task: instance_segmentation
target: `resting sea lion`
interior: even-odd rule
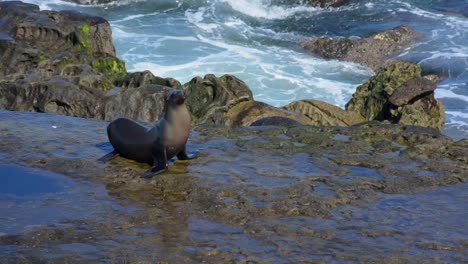
[[[175,156],[180,160],[185,160],[193,158],[188,156],[186,150],[186,143],[190,133],[191,127],[190,115],[186,107],[185,102],[187,97],[185,92],[181,90],[170,90],[165,97],[165,107],[164,116],[150,129],[147,128],[127,118],[119,118],[113,121],[108,125],[107,130],[109,140],[115,150],[99,159],[99,160],[105,162],[114,158],[120,155],[126,158],[150,164],[154,166],[142,176],[148,178],[160,173],[167,171],[168,165],[167,160]]]

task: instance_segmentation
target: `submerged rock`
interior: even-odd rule
[[[389,64],[389,60],[399,52],[410,45],[416,42],[417,39],[421,38],[421,34],[409,27],[405,26],[401,26],[379,33],[377,33],[367,38],[361,39],[337,38],[339,39],[323,38],[317,38],[305,41],[301,43],[301,47],[315,55],[321,57],[328,59],[338,59],[358,63],[376,70]]]

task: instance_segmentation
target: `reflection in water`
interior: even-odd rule
[[[1,175],[0,178],[0,194],[10,194],[20,196],[32,196],[47,193],[54,193],[62,191],[65,179],[56,175],[49,173],[45,173],[38,170],[28,170],[24,168],[16,166],[0,166]]]

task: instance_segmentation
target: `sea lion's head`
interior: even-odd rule
[[[187,98],[186,92],[182,90],[173,89],[168,92],[165,99],[167,105],[170,106],[178,106],[184,104]]]

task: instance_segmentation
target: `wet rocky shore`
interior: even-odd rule
[[[376,75],[359,87],[345,109],[312,99],[295,102],[281,108],[255,101],[249,88],[243,81],[231,75],[195,77],[185,85],[173,79],[154,76],[151,72],[127,73],[124,62],[116,57],[109,24],[103,19],[73,12],[39,11],[37,6],[15,2],[0,2],[0,10],[4,19],[0,26],[0,109],[0,135],[0,170],[4,186],[12,186],[0,192],[0,256],[4,263],[373,263],[467,262],[468,235],[465,222],[468,169],[468,139],[456,141],[440,133],[444,123],[444,106],[433,97],[438,76],[424,74],[418,65],[397,61],[376,67]],[[188,94],[188,105],[194,127],[188,145],[188,150],[200,152],[195,160],[171,162],[168,172],[148,180],[140,177],[150,166],[119,158],[103,165],[97,162],[98,158],[112,150],[106,135],[107,121],[123,115],[144,122],[153,122],[161,117],[164,93],[173,88],[185,89]],[[346,42],[346,52],[353,52],[378,41],[390,41],[391,54],[411,29],[401,28],[357,42]],[[38,178],[50,183],[47,188],[36,183]]]
[[[352,262],[376,262],[384,263],[407,262],[466,262],[467,235],[462,215],[466,212],[466,193],[468,145],[466,140],[455,142],[433,129],[375,122],[355,126],[318,128],[310,126],[282,127],[271,126],[230,129],[220,126],[198,126],[193,131],[188,145],[189,151],[199,151],[198,158],[188,161],[172,161],[168,172],[148,180],[140,177],[150,166],[119,158],[103,166],[95,160],[111,150],[105,134],[107,122],[48,114],[1,111],[0,138],[1,164],[13,164],[63,176],[86,185],[81,192],[89,197],[77,204],[78,208],[92,207],[85,216],[69,205],[54,214],[50,224],[34,225],[43,218],[48,220],[51,216],[40,210],[48,204],[76,203],[74,196],[51,195],[57,200],[38,204],[41,196],[31,196],[28,207],[39,215],[34,219],[2,215],[2,226],[7,232],[0,234],[0,253],[8,263],[63,263],[98,262],[121,263],[126,262],[150,263],[166,261],[170,263],[225,262],[231,263]],[[10,197],[4,200],[3,210],[21,205],[21,201]],[[17,222],[26,222],[19,232],[8,233],[8,227]],[[438,196],[443,197],[434,208]]]

